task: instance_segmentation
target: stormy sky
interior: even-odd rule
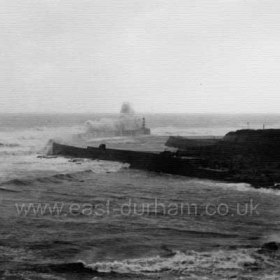
[[[0,0],[0,112],[118,112],[123,101],[127,101],[133,104],[136,111],[140,112],[197,113],[211,112],[218,113],[278,113],[280,103],[280,0],[274,0],[31,0]]]

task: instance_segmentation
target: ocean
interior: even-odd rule
[[[151,129],[153,136],[104,138],[95,138],[84,134],[84,123],[88,120],[118,117],[112,114],[59,114],[55,115],[31,114],[0,114],[0,121],[0,279],[30,280],[45,279],[59,280],[156,279],[184,280],[189,279],[280,279],[280,251],[262,249],[263,244],[270,242],[280,242],[280,190],[256,189],[245,183],[229,183],[133,170],[121,163],[47,156],[51,139],[80,146],[106,144],[111,147],[147,150],[165,150],[164,144],[169,135],[200,136],[220,136],[231,130],[246,128],[280,127],[279,115],[147,114],[146,123]]]

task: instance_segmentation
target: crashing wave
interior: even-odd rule
[[[219,269],[221,270],[226,269],[244,270],[244,265],[254,264],[256,260],[249,254],[247,250],[240,250],[238,251],[220,251],[200,253],[199,252],[191,251],[186,253],[180,252],[176,252],[174,256],[167,258],[163,258],[159,256],[149,258],[137,259],[132,259],[120,261],[106,262],[99,262],[87,265],[86,268],[90,268],[94,271],[105,273],[109,273],[113,272],[120,273],[154,273],[170,271],[171,272],[179,272],[181,273],[193,271],[213,271]]]
[[[210,279],[227,279],[232,278],[236,279],[240,276],[254,277],[254,279],[268,279],[269,274],[266,269],[275,268],[279,265],[279,261],[275,260],[272,256],[264,254],[259,250],[249,249],[239,249],[237,250],[223,250],[204,252],[189,251],[184,253],[179,251],[175,252],[171,257],[163,257],[159,256],[144,258],[97,262],[90,264],[81,261],[70,263],[66,263],[52,264],[48,265],[48,269],[56,272],[65,273],[81,273],[100,276],[119,275],[131,275],[129,276],[144,275],[149,276],[163,274],[170,275],[193,276],[187,279],[205,279],[198,277],[206,276]],[[272,274],[280,276],[280,270],[274,271]]]
[[[81,135],[85,137],[89,136],[98,137],[108,137],[123,136],[146,135],[150,134],[150,129],[145,127],[145,120],[137,115],[134,111],[129,103],[124,103],[122,106],[119,117],[117,119],[109,118],[103,118],[99,120],[89,120],[85,122],[85,133]]]

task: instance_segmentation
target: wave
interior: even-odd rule
[[[8,192],[22,192],[20,190],[16,190],[7,188],[0,187],[0,193],[1,191]]]
[[[242,270],[244,266],[255,263],[255,259],[251,257],[247,250],[240,250],[238,251],[221,251],[200,253],[198,252],[192,251],[185,253],[178,251],[172,257],[164,258],[159,256],[147,258],[131,259],[121,261],[105,262],[99,262],[87,265],[85,265],[86,268],[90,268],[94,271],[105,273],[111,273],[113,272],[122,274],[125,273],[156,273],[169,271],[172,272],[181,272],[194,270],[195,271],[212,270],[225,268]]]
[[[253,186],[248,183],[232,183],[221,181],[216,181],[208,179],[204,179],[193,178],[189,179],[197,182],[201,185],[207,187],[211,187],[211,189],[216,188],[221,188],[225,190],[233,190],[241,192],[252,192],[279,196],[280,194],[280,189],[276,189],[272,186],[267,188],[261,188],[263,187],[258,188]]]
[[[1,151],[0,149],[0,156],[25,156],[34,155],[35,151],[29,150],[18,150],[12,149],[14,150],[5,150]]]
[[[18,147],[21,145],[17,143],[4,143],[0,142],[0,147],[2,148],[3,147],[7,147],[11,148]]]
[[[258,188],[254,187],[247,183],[222,183],[218,182],[220,183],[215,183],[215,186],[218,186],[224,188],[228,188],[233,189],[237,191],[244,192],[253,192],[265,194],[274,195],[280,196],[280,190],[276,189],[273,189],[273,187],[269,188]]]
[[[59,183],[63,181],[79,181],[79,177],[80,177],[85,174],[92,173],[94,172],[91,170],[83,170],[85,171],[81,171],[72,173],[61,173],[50,176],[44,177],[27,178],[19,179],[14,179],[6,181],[1,183],[0,186],[6,185],[25,186],[31,185],[37,183]]]
[[[224,233],[209,231],[204,231],[188,230],[180,228],[170,227],[159,227],[160,230],[168,232],[170,231],[174,232],[187,234],[189,235],[193,235],[197,237],[202,237],[204,236],[210,238],[219,238],[217,237],[224,238],[235,238],[239,236],[238,234],[234,233]]]
[[[13,180],[9,180],[1,183],[0,186],[11,185],[19,186],[23,186],[30,185],[32,182],[32,180],[24,179],[11,179]]]
[[[64,273],[88,273],[93,274],[94,271],[90,268],[88,268],[84,262],[80,261],[77,262],[69,263],[54,264],[50,264],[46,267],[38,267],[37,270],[39,270],[43,271],[47,269],[47,270],[51,270],[55,272]]]
[[[29,147],[23,146],[17,143],[11,142],[0,142],[0,155],[5,156],[10,156],[27,155],[33,153],[31,147]]]
[[[192,251],[184,252],[176,251],[171,256],[165,257],[158,256],[145,258],[119,260],[111,261],[97,262],[90,264],[80,261],[69,263],[50,264],[43,269],[61,273],[84,273],[101,276],[104,275],[152,275],[164,274],[187,275],[199,276],[206,275],[211,278],[206,279],[228,279],[228,273],[231,273],[232,278],[237,279],[234,277],[250,275],[256,271],[254,279],[263,279],[267,272],[266,269],[274,268],[274,274],[280,276],[280,271],[275,271],[280,262],[271,256],[261,253],[255,249],[238,249],[236,250],[221,250],[206,252],[200,252]]]
[[[101,161],[96,163],[96,165],[90,166],[85,166],[86,169],[82,170],[78,170],[74,172],[69,173],[67,172],[63,172],[48,176],[29,177],[21,178],[17,178],[5,181],[0,183],[0,186],[12,185],[17,186],[26,186],[33,185],[37,183],[62,183],[66,181],[77,182],[81,182],[85,175],[91,174],[97,173],[97,174],[117,172],[121,169],[127,167],[127,164],[105,164]],[[82,165],[83,160],[79,161],[77,158],[74,162],[70,160],[70,162],[78,165],[80,164]]]

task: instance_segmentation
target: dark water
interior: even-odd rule
[[[11,115],[2,117],[0,136],[0,152],[2,160],[0,164],[0,279],[266,279],[280,279],[280,253],[259,250],[263,243],[280,240],[280,191],[260,189],[256,190],[245,184],[233,184],[131,170],[124,164],[98,161],[37,157],[44,154],[48,139],[56,137],[72,143],[81,139],[75,135],[82,132],[82,125],[85,120],[99,116],[72,115],[46,116],[21,116]],[[260,126],[263,119],[272,126],[277,127],[277,116],[244,116],[152,115],[147,117],[154,133],[152,137],[106,139],[108,145],[115,147],[123,147],[147,149],[163,148],[167,134],[202,135],[222,135],[227,129],[245,127],[247,118],[256,126]],[[99,144],[101,140],[88,138],[84,144]]]

